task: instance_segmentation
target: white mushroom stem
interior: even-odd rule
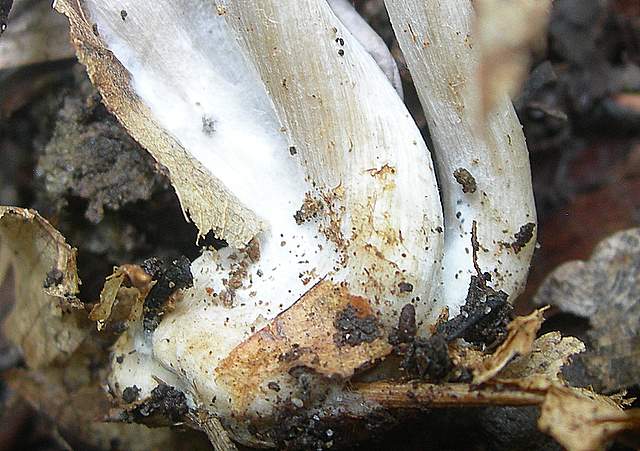
[[[441,311],[439,287],[443,240],[440,201],[429,153],[414,122],[384,73],[324,0],[189,1],[88,0],[83,3],[102,40],[129,73],[132,88],[158,124],[265,224],[246,250],[227,248],[216,254],[207,251],[193,264],[194,286],[151,334],[132,327],[116,346],[111,383],[116,392],[135,383],[146,397],[155,384],[155,376],[185,391],[193,403],[207,409],[215,398],[215,413],[230,421],[234,395],[213,374],[228,354],[322,279],[346,286],[349,294],[364,296],[388,331],[405,303],[415,303],[419,324],[430,324]],[[260,397],[253,408],[262,415],[270,415],[275,404]],[[128,355],[137,352],[117,363],[117,355]]]
[[[386,337],[405,303],[414,304],[420,333],[426,333],[445,306],[454,314],[467,293],[470,275],[475,274],[471,238],[472,223],[478,223],[479,266],[492,274],[494,287],[515,294],[522,288],[535,239],[515,239],[522,226],[536,222],[526,150],[521,129],[507,98],[491,116],[483,133],[473,129],[475,94],[471,81],[477,63],[470,41],[472,11],[469,1],[457,0],[437,2],[388,0],[388,6],[427,114],[436,147],[443,198],[441,203],[429,152],[413,120],[385,74],[395,73],[393,67],[381,70],[389,54],[374,55],[380,46],[344,2],[321,0],[84,0],[58,0],[60,9],[70,17],[75,43],[106,103],[136,139],[168,167],[181,198],[196,193],[186,211],[206,201],[212,220],[201,214],[196,223],[209,225],[231,244],[219,252],[206,251],[192,265],[194,285],[152,331],[134,325],[116,342],[110,385],[116,394],[135,384],[145,398],[160,379],[185,391],[192,406],[219,417],[239,441],[255,445],[274,445],[268,435],[254,434],[248,424],[268,429],[286,402],[302,407],[302,394],[312,403],[338,393],[357,369],[385,356],[391,349]],[[375,327],[373,333],[354,343],[341,342],[339,315],[350,308]],[[315,379],[307,391],[290,370],[310,367]],[[193,187],[185,176],[184,166],[195,169]],[[207,191],[203,179],[216,188]]]
[[[507,291],[513,299],[523,289],[535,243],[535,229],[536,218],[527,148],[522,129],[509,98],[503,96],[482,125],[478,119],[480,93],[476,84],[477,53],[474,49],[472,32],[474,15],[471,0],[426,1],[422,0],[385,0],[392,23],[424,108],[434,145],[445,218],[445,257],[443,286],[445,301],[449,307],[459,305],[464,301],[469,283],[469,276],[474,274],[470,234],[473,221],[477,223],[479,247],[478,262],[481,269],[491,274],[493,287]],[[514,235],[522,230],[519,241]]]
[[[350,0],[327,0],[334,13],[373,58],[392,84],[402,99],[403,95],[402,81],[400,75],[396,62],[384,41],[356,10]]]

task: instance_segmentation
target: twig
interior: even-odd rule
[[[206,434],[210,441],[216,451],[237,451],[237,447],[233,442],[217,417],[201,413],[190,413],[189,418],[192,422],[199,426]]]
[[[387,408],[403,408],[416,409],[496,405],[522,406],[541,404],[544,400],[544,390],[526,389],[513,385],[500,384],[484,385],[480,387],[460,383],[446,384],[433,384],[413,381],[404,383],[396,382],[381,381],[369,383],[359,383],[352,386],[353,392],[358,394],[366,400],[375,402]]]

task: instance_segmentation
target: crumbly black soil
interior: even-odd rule
[[[137,400],[140,392],[140,390],[136,385],[132,385],[134,386],[126,387],[123,391],[122,396],[123,400],[127,403],[131,403]]]
[[[164,308],[171,295],[177,291],[193,285],[193,278],[190,267],[191,263],[189,259],[183,255],[177,258],[151,258],[144,261],[141,266],[145,272],[149,274],[156,283],[150,291],[144,301],[144,312],[143,323],[145,330],[150,331],[155,330],[161,320],[164,313]]]
[[[44,288],[49,288],[60,284],[63,280],[64,275],[60,269],[56,268],[52,268],[46,275],[43,285]]]
[[[335,329],[334,340],[339,347],[346,346],[356,346],[364,342],[372,342],[382,335],[382,328],[375,316],[371,315],[363,316],[359,315],[358,310],[349,304],[345,309],[339,312],[334,322]]]
[[[415,315],[415,307],[411,304],[406,304],[402,309],[399,317],[397,329],[395,327],[390,336],[389,340],[391,344],[410,343],[415,338],[417,331],[417,327]]]
[[[507,326],[513,317],[513,308],[508,302],[508,294],[502,291],[496,291],[486,285],[485,281],[476,276],[472,276],[465,304],[461,308],[461,313],[457,316],[439,326],[436,333],[442,335],[448,341],[460,338],[476,345],[493,348],[503,341],[507,333]]]
[[[533,236],[533,232],[536,226],[535,223],[530,222],[520,227],[519,231],[514,234],[514,241],[510,245],[516,254],[520,252],[531,240]]]
[[[477,184],[475,179],[471,173],[467,169],[463,168],[457,168],[453,173],[455,180],[461,185],[463,193],[475,193],[477,189]]]
[[[66,206],[66,197],[70,195],[87,201],[87,208],[85,214],[86,218],[93,223],[99,223],[104,217],[105,207],[117,212],[125,204],[149,199],[154,191],[167,186],[168,180],[156,169],[154,160],[137,144],[105,109],[100,102],[99,96],[95,94],[85,99],[81,96],[67,96],[58,117],[53,136],[39,160],[37,170],[44,175],[45,190],[59,211]]]
[[[495,348],[506,338],[507,326],[512,318],[512,307],[507,300],[507,294],[501,291],[497,292],[486,285],[486,281],[478,277],[472,276],[466,300],[459,315],[439,325],[433,335],[427,338],[416,336],[415,308],[410,304],[405,305],[400,313],[398,325],[389,336],[389,341],[394,347],[395,352],[403,358],[399,366],[406,372],[408,377],[426,380],[433,382],[454,381],[466,381],[469,377],[469,371],[465,368],[455,368],[449,355],[448,343],[460,338],[485,349]]]
[[[168,420],[172,423],[177,423],[183,420],[189,410],[185,394],[184,393],[166,384],[161,384],[153,389],[149,397],[132,409],[123,413],[123,421],[144,423],[148,419],[153,416],[159,416]]]

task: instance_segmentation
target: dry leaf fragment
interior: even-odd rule
[[[8,338],[21,347],[27,366],[34,368],[43,367],[55,361],[66,360],[88,334],[85,307],[77,298],[79,280],[76,270],[76,250],[67,244],[63,236],[35,211],[12,207],[0,207],[0,260],[13,267],[16,304],[2,327]]]
[[[487,381],[495,376],[515,355],[525,355],[530,352],[538,331],[544,319],[543,314],[544,309],[539,309],[529,315],[517,318],[508,325],[508,336],[496,351],[484,360],[480,366],[474,370],[474,383],[480,384]]]
[[[89,315],[89,319],[97,322],[97,328],[100,332],[110,316],[120,288],[125,276],[123,272],[116,270],[113,274],[106,279],[103,289],[101,290],[99,302],[94,306]]]
[[[560,444],[570,451],[594,451],[603,449],[610,440],[624,432],[634,429],[640,431],[640,410],[634,410],[625,412],[610,399],[593,393],[554,385],[548,391],[541,409],[541,416],[539,420],[540,429],[554,437]]]
[[[576,261],[565,263],[550,274],[537,292],[533,301],[539,305],[550,304],[559,308],[562,312],[569,313],[589,319],[591,326],[587,351],[574,359],[575,364],[586,370],[584,384],[589,384],[600,390],[615,391],[640,382],[640,229],[635,228],[613,234],[598,245],[589,261]]]
[[[372,308],[366,299],[350,295],[344,287],[335,286],[329,282],[322,282],[293,305],[246,341],[234,349],[215,371],[220,382],[229,386],[234,398],[235,409],[243,411],[264,388],[260,385],[270,378],[278,380],[295,368],[307,368],[320,375],[337,381],[349,379],[358,369],[369,366],[391,352],[391,346],[384,335],[382,325],[374,318]],[[354,315],[343,315],[352,311]]]
[[[129,322],[138,320],[142,315],[144,301],[150,291],[155,285],[156,281],[138,265],[122,265],[114,270],[113,274],[108,276],[101,291],[99,303],[95,304],[89,315],[90,321],[96,321],[98,331],[103,330],[109,323],[120,330],[127,327]],[[125,280],[130,286],[124,286]]]
[[[551,380],[557,380],[562,367],[569,359],[573,355],[584,351],[585,347],[583,343],[578,339],[574,337],[562,337],[559,332],[550,332],[540,337],[534,341],[531,352],[527,355],[518,357],[506,366],[498,375],[502,378],[512,379],[530,377],[536,375],[543,375],[547,377]]]

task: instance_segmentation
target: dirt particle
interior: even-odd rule
[[[123,392],[122,395],[123,400],[127,403],[132,403],[137,400],[140,392],[140,390],[136,385],[132,385],[134,386],[126,387]]]
[[[141,267],[156,283],[150,291],[144,302],[144,317],[143,322],[145,330],[152,331],[156,329],[164,314],[168,301],[175,292],[193,285],[193,277],[190,269],[191,263],[187,257],[183,256],[174,259],[163,259],[154,257],[146,260],[142,263]]]
[[[124,22],[125,21],[128,14],[126,11],[127,10],[121,10],[120,13],[121,18]]]
[[[345,53],[343,49],[339,49],[338,51],[338,55],[340,56],[344,56],[344,52]]]
[[[371,343],[382,335],[381,327],[377,319],[372,315],[361,315],[354,306],[348,305],[345,309],[339,312],[334,322],[334,326],[337,332],[334,335],[334,342],[340,347],[348,345],[354,347],[364,342]]]
[[[259,241],[254,237],[247,245],[244,250],[246,254],[249,258],[251,262],[256,263],[260,258],[261,253],[260,252],[260,245]]]
[[[305,193],[305,198],[301,207],[294,215],[294,218],[297,224],[300,225],[318,216],[318,214],[324,210],[324,205],[322,201],[318,199],[313,197],[309,193]]]
[[[444,380],[454,367],[448,352],[448,346],[447,342],[443,336],[436,334],[429,338],[417,337],[412,343],[401,364],[402,368],[413,377],[417,377],[431,381],[436,382]]]
[[[202,121],[202,130],[205,135],[209,136],[213,136],[216,131],[216,127],[217,121],[211,117],[206,115],[203,115],[201,119]]]
[[[295,146],[290,146],[289,148],[289,152],[291,156],[295,156],[297,154],[297,150]]]
[[[47,273],[43,284],[44,288],[49,288],[58,285],[63,282],[64,275],[61,270],[57,268],[53,268]]]
[[[465,193],[475,193],[477,189],[477,184],[475,179],[472,175],[467,169],[463,168],[458,168],[452,173],[455,179],[462,187],[462,191]]]
[[[406,304],[402,309],[399,317],[397,329],[395,327],[390,336],[389,340],[392,345],[396,345],[402,343],[410,343],[415,337],[417,332],[417,328],[415,314],[415,307],[411,304]]]
[[[281,390],[279,384],[273,381],[270,381],[267,385],[268,388],[273,391],[278,392]]]
[[[99,32],[97,23],[94,23],[92,26],[92,31],[95,36],[99,36]]]
[[[139,421],[154,415],[158,415],[168,419],[172,423],[177,423],[183,420],[184,416],[188,413],[188,407],[186,397],[182,392],[166,384],[161,384],[153,389],[149,397],[129,411],[123,413],[123,420],[128,422]]]
[[[528,223],[522,226],[521,226],[518,232],[513,235],[515,239],[510,245],[516,254],[518,253],[529,243],[533,236],[533,232],[535,228],[535,223]]]
[[[442,335],[449,341],[459,338],[463,338],[468,342],[478,345],[483,345],[493,349],[502,342],[507,334],[507,326],[512,318],[512,307],[508,302],[508,294],[502,291],[496,291],[486,285],[485,280],[481,280],[478,276],[472,276],[467,296],[464,304],[459,315],[439,326],[437,332]]]
[[[398,287],[401,293],[408,293],[412,292],[414,288],[413,285],[413,284],[405,282],[400,282],[398,285]]]

